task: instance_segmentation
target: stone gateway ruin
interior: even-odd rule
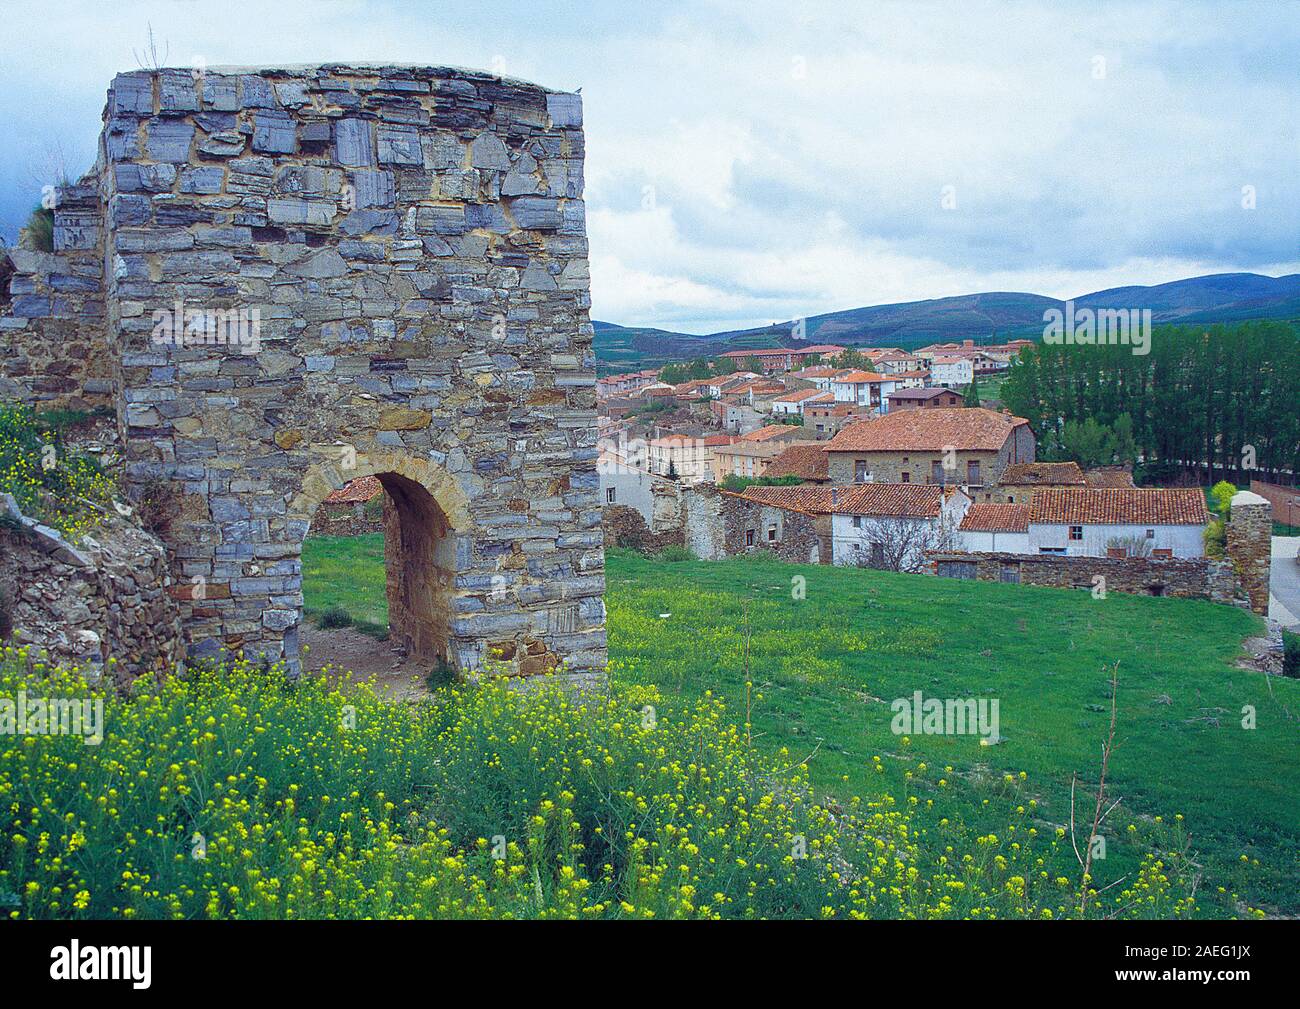
[[[605,662],[603,557],[596,469],[595,386],[583,189],[581,97],[475,72],[429,67],[330,64],[310,67],[143,71],[118,75],[109,90],[98,161],[92,173],[58,193],[53,254],[14,249],[14,297],[0,325],[8,352],[0,382],[34,405],[111,404],[116,411],[131,498],[166,498],[170,514],[164,538],[189,657],[213,656],[225,649],[298,663],[302,600],[300,552],[316,510],[328,494],[359,476],[375,476],[382,486],[391,631],[418,657],[474,671],[495,655],[518,674],[599,671]]]

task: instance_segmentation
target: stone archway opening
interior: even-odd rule
[[[383,521],[385,573],[390,639],[404,648],[409,657],[424,663],[453,662],[450,644],[451,600],[455,584],[455,539],[449,518],[430,493],[416,481],[396,473],[375,473],[384,490]]]
[[[303,559],[303,604],[322,616],[338,602],[357,601],[358,608],[370,610],[367,620],[326,628],[324,619],[302,624],[302,639],[312,647],[305,668],[330,667],[363,675],[419,672],[421,680],[440,665],[461,668],[467,659],[452,632],[462,557],[468,557],[469,514],[467,498],[447,471],[431,461],[400,453],[354,453],[349,450],[338,462],[323,462],[310,468],[303,479],[302,490],[289,506],[291,527],[297,527]],[[369,507],[382,506],[382,518],[353,535],[324,519],[323,509],[334,507],[330,494],[341,490],[345,511],[355,506],[347,491],[362,483],[383,490]],[[298,634],[286,634],[285,653],[297,652]],[[386,610],[388,637],[374,624]],[[322,539],[312,537],[312,526],[321,528]]]

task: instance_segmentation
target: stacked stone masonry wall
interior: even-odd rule
[[[77,193],[83,229],[50,257],[28,256],[18,263],[17,294],[1,323],[8,345],[19,332],[20,361],[4,373],[27,400],[76,395],[90,376],[113,397],[124,436],[127,484],[136,496],[159,480],[170,486],[179,508],[168,534],[176,601],[193,657],[234,649],[297,663],[302,601],[300,549],[318,507],[330,492],[357,476],[374,475],[406,495],[388,575],[402,628],[425,655],[475,670],[490,653],[512,655],[516,673],[567,667],[579,675],[605,665],[604,572],[595,441],[595,388],[583,190],[584,143],[580,97],[477,73],[434,67],[330,65],[306,68],[140,72],[119,75],[109,90],[98,166]],[[86,344],[85,355],[56,350],[58,326]],[[90,363],[81,375],[65,361],[79,355]],[[410,622],[434,621],[419,634]]]

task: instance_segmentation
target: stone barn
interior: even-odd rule
[[[300,550],[322,500],[351,480],[373,475],[384,488],[390,624],[416,656],[477,670],[494,653],[522,675],[558,668],[593,674],[605,665],[603,554],[596,469],[595,390],[583,193],[581,97],[479,73],[437,67],[332,65],[139,72],[120,74],[109,89],[97,165],[79,184],[59,190],[53,253],[14,250],[13,297],[0,326],[7,353],[0,384],[36,405],[109,404],[115,406],[132,495],[166,493],[175,505],[165,538],[190,657],[240,649],[297,664],[302,613]]]

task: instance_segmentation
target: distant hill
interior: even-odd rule
[[[1041,335],[1045,310],[1064,307],[1062,301],[1031,293],[989,292],[920,301],[855,308],[811,317],[804,322],[808,341],[859,346],[897,346],[913,348],[930,343],[972,339],[983,342]],[[1208,323],[1260,319],[1300,319],[1300,274],[1274,278],[1247,272],[1209,275],[1152,286],[1127,286],[1074,297],[1076,308],[1151,308],[1155,323]],[[597,356],[602,364],[616,369],[655,366],[670,361],[740,349],[793,345],[792,321],[771,326],[699,336],[655,329],[628,327],[605,322],[595,323]]]

